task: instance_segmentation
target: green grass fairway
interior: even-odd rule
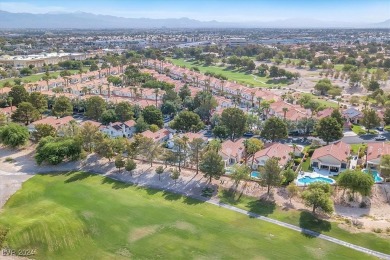
[[[273,204],[268,204],[251,197],[243,196],[237,201],[233,199],[232,194],[226,191],[222,191],[220,194],[221,201],[231,205],[263,215],[285,222],[305,228],[349,242],[357,245],[381,252],[388,254],[390,254],[390,238],[388,234],[386,237],[380,237],[377,235],[370,233],[351,233],[339,227],[337,223],[318,219],[314,217],[311,213],[291,209],[289,210],[285,210],[280,207],[277,207]]]
[[[4,244],[14,249],[36,248],[38,253],[35,257],[39,259],[210,259],[374,259],[367,255],[320,239],[312,238],[288,229],[205,203],[177,195],[160,191],[135,187],[96,175],[77,172],[70,174],[37,175],[26,182],[23,186],[6,204],[0,216],[0,226],[10,228]]]
[[[265,77],[256,76],[252,74],[243,72],[238,70],[230,70],[225,67],[217,66],[204,66],[204,64],[187,61],[183,59],[169,59],[172,63],[178,66],[186,66],[187,68],[198,67],[202,73],[208,72],[212,72],[217,74],[221,74],[227,77],[231,81],[235,81],[238,83],[246,85],[248,84],[255,87],[265,87],[278,86],[278,85],[282,86],[286,86],[288,84],[282,83],[272,82],[272,79]]]

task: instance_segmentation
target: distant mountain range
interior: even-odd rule
[[[43,14],[21,13],[12,13],[0,10],[0,28],[5,29],[23,29],[28,28],[35,29],[39,28],[50,29],[86,29],[141,28],[227,28],[390,28],[390,19],[380,23],[369,24],[360,23],[362,24],[339,22],[329,22],[311,19],[292,19],[280,20],[269,22],[260,22],[232,23],[214,21],[202,21],[186,18],[155,19],[145,18],[126,18],[107,15],[98,15],[84,12],[66,13],[49,13]]]

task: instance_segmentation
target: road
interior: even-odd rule
[[[368,143],[379,142],[384,142],[382,141],[376,141],[374,138],[379,135],[381,135],[387,138],[388,139],[384,141],[390,140],[390,133],[386,131],[378,134],[369,134],[357,136],[346,136],[341,139],[344,142],[350,144]]]

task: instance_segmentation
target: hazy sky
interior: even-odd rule
[[[204,21],[213,20],[231,22],[270,21],[275,20],[293,18],[309,18],[327,21],[358,22],[362,23],[371,22],[380,22],[390,18],[390,0],[234,0],[131,0],[111,0],[107,1],[99,0],[82,0],[76,1],[72,0],[52,1],[31,0],[15,1],[4,1],[0,0],[0,10],[12,12],[46,13],[49,12],[71,12],[80,11],[98,14],[105,14],[126,17],[138,18],[142,17],[151,18],[177,18],[186,17]]]

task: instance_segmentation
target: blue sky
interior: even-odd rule
[[[371,22],[380,22],[390,18],[390,0],[277,0],[168,0],[108,0],[110,1],[96,0],[92,1],[86,0],[73,1],[75,0],[49,1],[32,0],[12,1],[4,1],[0,0],[0,10],[15,12],[45,13],[50,12],[73,12],[80,11],[94,13],[136,18],[142,17],[153,18],[175,18],[186,17],[204,21],[214,20],[232,22],[271,21],[276,20],[294,18],[308,18],[329,21],[356,22],[362,23]]]

